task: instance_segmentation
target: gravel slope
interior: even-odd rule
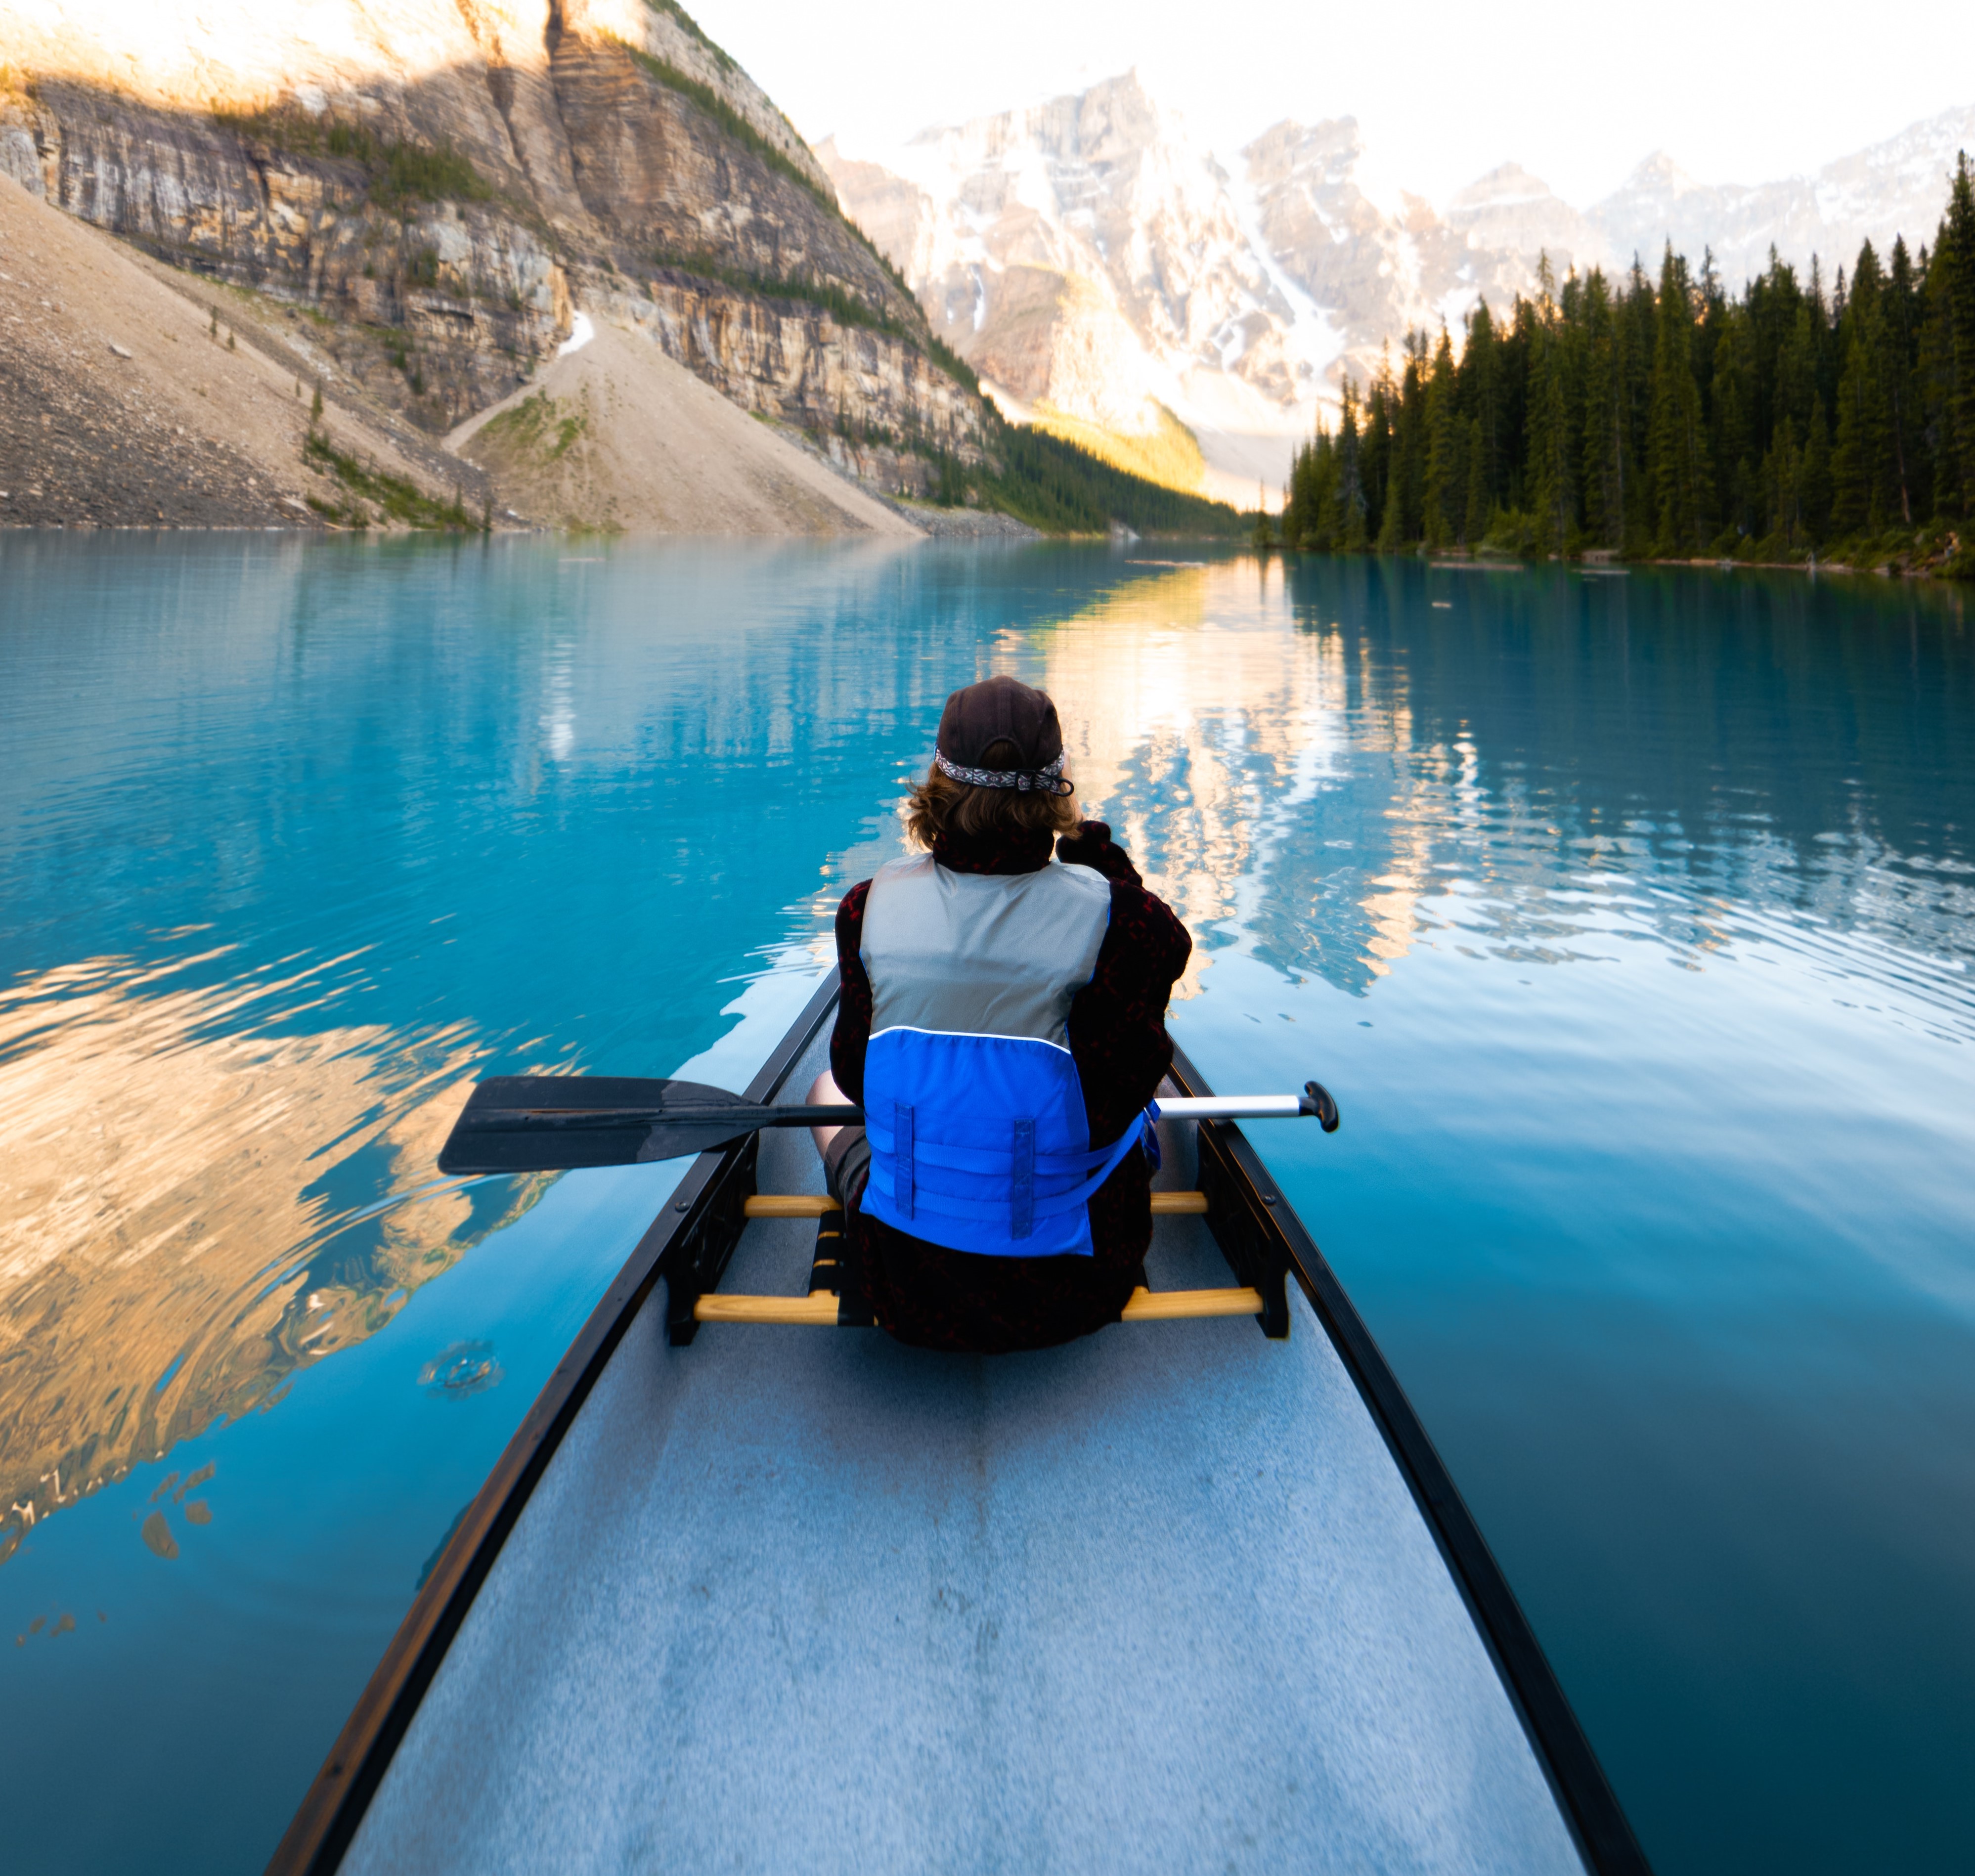
[[[256,349],[244,326],[231,349],[225,321],[212,337],[211,313],[161,279],[113,239],[75,222],[0,177],[0,525],[232,527],[320,527],[306,498],[332,498],[336,491],[301,459],[314,386]],[[449,500],[452,488],[357,413],[332,404],[323,425],[336,447]]]
[[[525,389],[456,428],[447,445],[492,476],[500,503],[547,525],[626,532],[711,534],[880,534],[914,538],[923,531],[734,404],[646,338],[602,326],[581,348],[552,360]]]

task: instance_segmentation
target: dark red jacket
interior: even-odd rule
[[[1130,1152],[1089,1203],[1095,1254],[1029,1258],[982,1255],[938,1247],[854,1212],[849,1223],[854,1260],[877,1322],[901,1341],[958,1352],[995,1352],[1059,1344],[1115,1321],[1136,1282],[1150,1237],[1148,1168],[1143,1155]],[[1136,870],[1103,823],[1087,822],[1057,848],[1062,860],[1091,866],[1111,881],[1110,918],[1090,982],[1076,995],[1067,1018],[1068,1043],[1082,1082],[1093,1146],[1114,1140],[1153,1096],[1172,1055],[1163,1019],[1172,987],[1184,968],[1191,941],[1170,908],[1143,888]],[[861,1103],[873,994],[860,957],[863,921],[870,882],[855,885],[840,902],[835,923],[842,991],[830,1049],[832,1073],[847,1098]],[[1050,839],[1041,835],[1001,843],[942,841],[933,852],[938,864],[958,872],[1018,875],[1048,863]]]

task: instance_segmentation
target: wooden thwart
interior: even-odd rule
[[[695,1321],[794,1326],[836,1326],[840,1300],[834,1293],[819,1290],[805,1297],[710,1293],[698,1297],[694,1311]],[[1259,1315],[1264,1306],[1260,1293],[1254,1289],[1231,1287],[1153,1293],[1142,1287],[1135,1290],[1120,1315],[1125,1322],[1193,1319]]]
[[[1260,1315],[1264,1306],[1260,1292],[1250,1287],[1229,1287],[1153,1293],[1142,1287],[1135,1289],[1120,1314],[1124,1322],[1173,1320]]]
[[[695,1319],[699,1322],[720,1322],[829,1326],[837,1326],[840,1303],[836,1294],[826,1290],[816,1292],[807,1296],[754,1296],[713,1293],[700,1296],[695,1305]]]
[[[820,1288],[804,1296],[702,1293],[693,1302],[693,1321],[813,1326],[838,1326],[840,1305],[836,1293]],[[1134,1290],[1120,1316],[1126,1322],[1191,1319],[1260,1315],[1266,1306],[1255,1288],[1234,1287],[1153,1293],[1142,1287]],[[742,1210],[747,1220],[823,1218],[842,1211],[836,1199],[816,1194],[757,1194],[745,1198]],[[1204,1191],[1155,1191],[1150,1195],[1153,1216],[1204,1215],[1209,1207]]]
[[[757,1194],[744,1199],[744,1214],[748,1219],[819,1217],[841,1209],[837,1200],[822,1195],[797,1194]],[[1208,1209],[1207,1196],[1201,1191],[1154,1191],[1150,1196],[1150,1208],[1152,1216],[1204,1215]]]
[[[839,1201],[826,1196],[804,1194],[755,1194],[744,1201],[743,1212],[747,1219],[818,1217],[842,1210]]]

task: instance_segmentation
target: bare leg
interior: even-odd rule
[[[826,1069],[813,1081],[807,1097],[807,1105],[827,1105],[846,1104],[846,1098]],[[810,1129],[820,1156],[825,1153],[830,1142],[841,1130],[840,1125],[816,1125]]]

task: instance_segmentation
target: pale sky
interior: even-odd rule
[[[915,131],[1073,90],[1134,66],[1226,156],[1278,119],[1357,116],[1379,179],[1441,201],[1497,163],[1514,159],[1581,207],[1611,192],[1642,157],[1661,148],[1703,181],[1756,183],[1812,169],[1949,107],[1975,102],[1975,4],[1970,0],[1899,0],[1863,16],[1829,5],[1681,0],[1625,8],[1542,0],[1510,7],[1439,0],[1385,8],[1326,7],[1311,0],[1250,0],[1248,4],[998,0],[948,8],[927,0],[685,0],[708,33],[741,62],[812,143],[836,131],[852,148],[896,143]]]

